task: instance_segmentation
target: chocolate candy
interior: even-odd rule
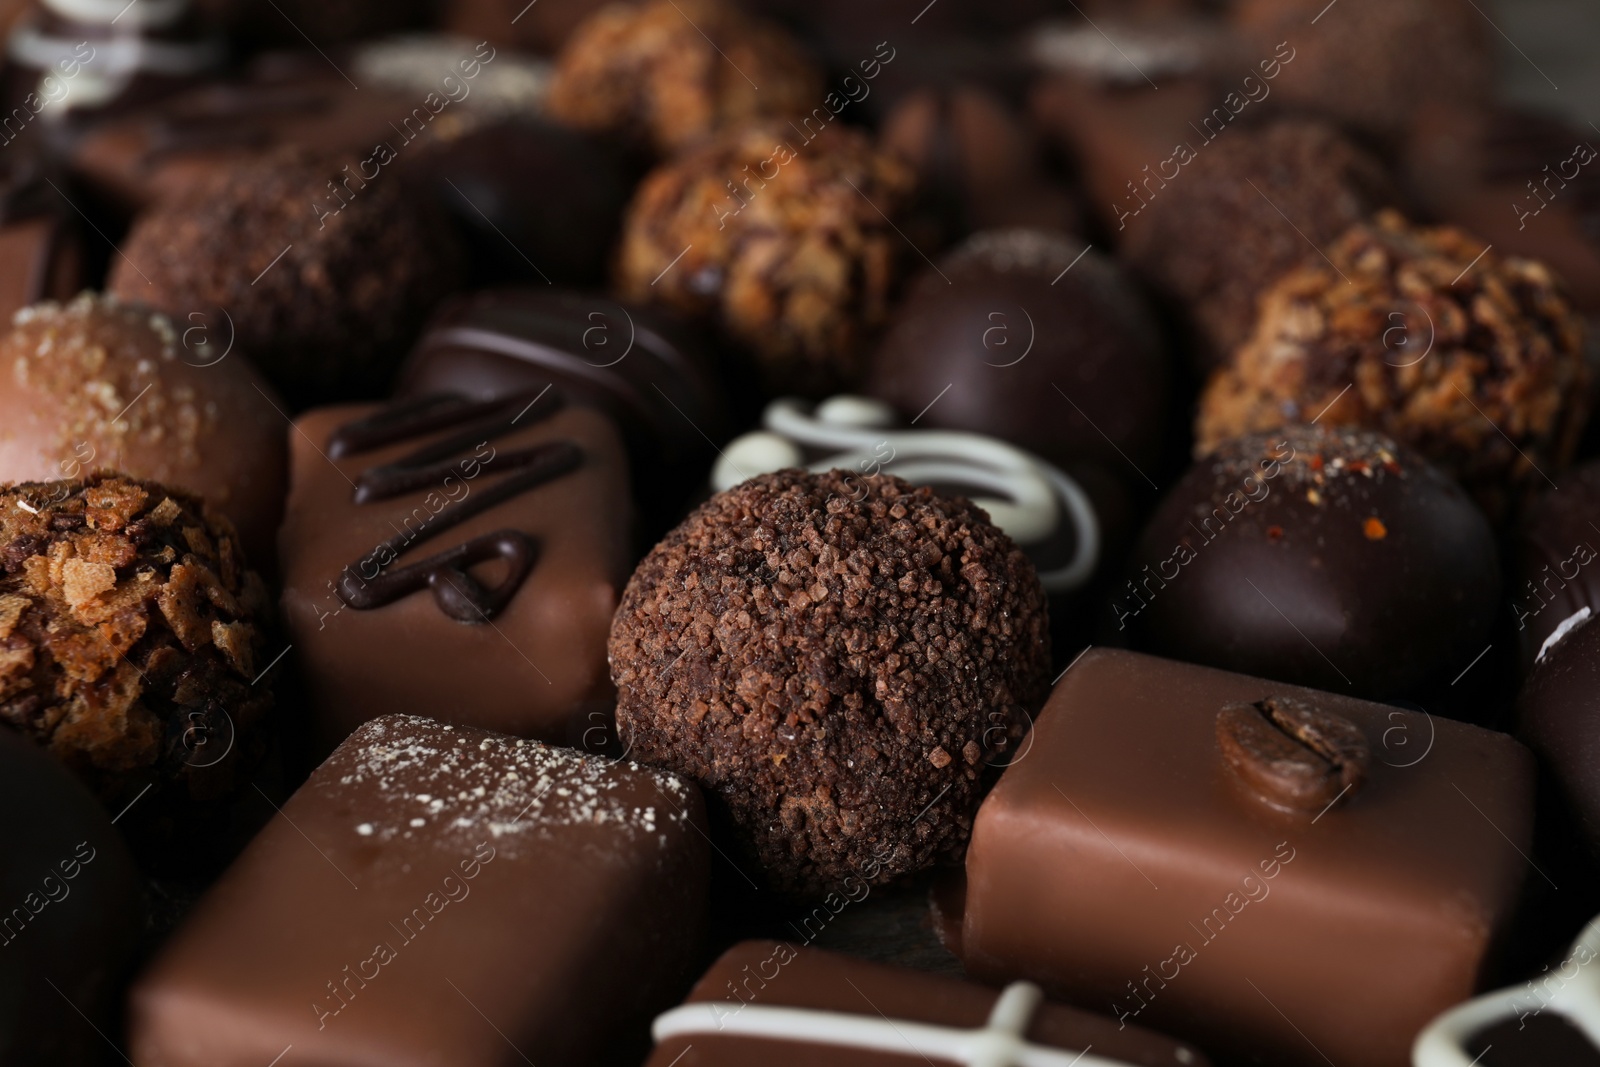
[[[884,400],[921,427],[964,430],[1001,437],[1061,466],[1088,459],[1142,484],[1137,468],[1157,459],[1167,405],[1168,365],[1149,305],[1117,266],[1082,240],[1046,230],[1011,229],[980,232],[942,260],[934,273],[924,272],[897,311],[871,362],[865,391]]]
[[[1478,239],[1453,228],[1417,227],[1390,210],[1351,228],[1325,249],[1327,258],[1287,273],[1262,293],[1252,335],[1207,385],[1196,420],[1196,452],[1203,456],[1225,438],[1312,419],[1327,426],[1353,424],[1376,428],[1415,448],[1464,483],[1494,519],[1502,518],[1530,492],[1543,486],[1571,460],[1589,413],[1591,373],[1583,354],[1585,327],[1553,274],[1540,262],[1500,256]]]
[[[628,466],[617,431],[603,415],[587,408],[562,408],[556,392],[505,395],[485,402],[442,394],[386,406],[367,405],[316,410],[297,421],[291,440],[291,491],[280,541],[283,581],[282,608],[310,688],[318,738],[329,749],[359,724],[398,706],[421,707],[440,719],[557,741],[574,740],[607,718],[611,695],[604,644],[628,565]]]
[[[1564,814],[1596,857],[1600,857],[1600,762],[1600,724],[1593,712],[1594,686],[1600,678],[1600,627],[1593,624],[1594,612],[1587,606],[1562,619],[1545,643],[1541,655],[1518,697],[1518,734],[1537,753],[1566,806]]]
[[[1118,650],[1095,649],[1070,666],[1034,726],[1030,746],[1011,763],[978,814],[966,861],[967,884],[960,950],[969,974],[988,982],[1028,979],[1073,1002],[1110,1008],[1122,1023],[1156,1026],[1242,1060],[1300,1065],[1344,1063],[1402,1067],[1414,1035],[1433,1015],[1472,994],[1489,948],[1509,918],[1527,870],[1532,826],[1533,760],[1508,736],[1411,711]]]
[[[1498,551],[1488,521],[1460,488],[1429,463],[1378,433],[1317,424],[1234,439],[1197,464],[1171,489],[1150,520],[1131,559],[1131,576],[1112,597],[1108,612],[1150,652],[1376,699],[1415,693],[1428,682],[1455,676],[1488,644],[1488,630],[1500,606]]]
[[[1516,569],[1510,595],[1525,671],[1529,671],[1558,627],[1585,608],[1592,614],[1600,613],[1600,566],[1595,565],[1600,555],[1600,479],[1600,462],[1589,462],[1564,473],[1560,486],[1543,493],[1530,504],[1518,522]]]
[[[252,565],[271,569],[286,484],[286,430],[276,394],[232,347],[228,321],[222,310],[195,311],[186,321],[88,292],[65,304],[45,303],[26,308],[0,338],[0,364],[12,370],[8,388],[0,392],[0,481],[72,479],[102,467],[180,487],[201,496],[235,525]]]
[[[137,983],[130,998],[131,1053],[136,1062],[178,1067],[270,1061],[285,1054],[332,1067],[385,1063],[397,1067],[487,1067],[511,1062],[588,1063],[641,1034],[648,1019],[675,999],[689,978],[704,925],[709,862],[702,803],[695,788],[666,773],[412,716],[389,715],[363,726],[314,772],[203,900]]]
[[[987,784],[986,768],[1020,738],[1022,722],[1049,685],[1049,639],[1045,597],[1030,560],[974,506],[890,476],[785,470],[752,478],[706,502],[650,552],[630,579],[613,623],[609,649],[620,734],[639,758],[677,770],[713,791],[729,812],[740,848],[781,891],[819,894],[850,882],[882,884],[960,856],[973,812]]]
[[[902,1064],[919,1057],[930,1062],[1035,1064],[1041,1067],[1065,1067],[1079,1061],[1099,1067],[1205,1067],[1208,1061],[1196,1049],[1145,1030],[1117,1026],[1110,1019],[1045,1001],[1037,986],[1020,981],[999,992],[956,979],[888,966],[786,942],[746,941],[726,951],[697,983],[684,1004],[655,1020],[656,1048],[645,1067],[713,1067],[758,1063],[787,1067],[824,1062],[844,1067]],[[991,1058],[977,1060],[979,1047]]]
[[[140,928],[139,885],[131,858],[104,808],[58,761],[9,729],[0,729],[0,800],[8,811],[27,814],[4,820],[0,838],[0,1019],[4,1020],[0,1062],[8,1065],[97,1063],[104,1052],[103,1038],[95,1028],[108,1029],[115,1014],[116,986],[129,962]]]
[[[714,369],[693,337],[662,312],[621,305],[608,298],[540,287],[496,289],[454,299],[436,313],[401,371],[398,394],[411,397],[449,391],[482,400],[554,386],[569,398],[600,407],[623,429],[637,478],[636,487],[652,512],[682,506],[687,480],[698,481],[725,419]]]

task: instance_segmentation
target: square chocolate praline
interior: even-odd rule
[[[365,472],[394,463],[463,432],[461,424],[345,455],[332,445],[339,429],[384,410],[375,404],[318,409],[300,417],[291,433],[291,491],[279,539],[283,583],[282,612],[308,687],[321,751],[327,752],[361,722],[398,710],[415,711],[451,722],[567,744],[602,734],[614,699],[605,653],[610,622],[629,569],[631,510],[627,462],[619,432],[607,417],[592,409],[567,405],[549,414],[553,393],[530,408],[509,431],[453,451],[426,482],[399,494],[357,504],[356,487]],[[391,572],[506,529],[533,539],[538,548],[531,570],[499,611],[465,621],[449,616],[428,587],[368,609],[346,604],[337,588],[344,571]],[[566,443],[576,446],[581,456],[574,468],[443,530],[450,508],[479,502],[499,484],[523,473],[508,461],[521,451]],[[501,560],[470,568],[487,588],[503,580],[507,567]],[[392,561],[374,552],[376,545],[421,531]],[[509,421],[523,404],[518,400],[500,413]]]
[[[1492,943],[1509,918],[1529,866],[1533,776],[1531,755],[1507,735],[1415,712],[1125,651],[1095,649],[1067,672],[1037,720],[1031,738],[978,813],[969,850],[962,951],[969,973],[989,981],[1028,977],[1070,1001],[1176,1034],[1253,1063],[1405,1065],[1412,1038],[1435,1014],[1472,995]],[[1366,780],[1321,812],[1290,813],[1263,802],[1224,759],[1217,729],[1221,708],[1286,697],[1343,717],[1360,729],[1371,754]]]
[[[366,723],[314,772],[199,904],[143,975],[130,996],[132,1059],[143,1067],[214,1067],[303,1063],[332,1067],[486,1067],[531,1061],[543,1067],[594,1062],[621,1044],[641,1049],[650,1017],[674,1002],[691,979],[705,922],[709,852],[698,791],[674,776],[561,748],[398,714]]]

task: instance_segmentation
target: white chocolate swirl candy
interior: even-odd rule
[[[1037,456],[995,438],[969,432],[896,428],[893,410],[870,398],[842,395],[827,399],[810,413],[799,400],[785,398],[769,403],[762,419],[765,429],[745,434],[727,445],[712,472],[712,489],[720,492],[759,474],[802,465],[817,473],[840,468],[865,474],[892,473],[914,484],[937,484],[959,490],[988,512],[992,520],[1024,549],[1054,537],[1064,521],[1073,524],[1076,551],[1066,565],[1039,574],[1047,592],[1071,591],[1089,580],[1098,559],[1100,535],[1096,514],[1086,494],[1072,478]],[[804,449],[839,451],[806,465]]]
[[[1594,966],[1600,958],[1600,918],[1594,919],[1582,930],[1560,967],[1538,976],[1539,988],[1511,987],[1488,993],[1465,1002],[1439,1016],[1418,1035],[1412,1047],[1413,1067],[1472,1067],[1481,1057],[1470,1056],[1466,1045],[1471,1037],[1496,1024],[1546,1012],[1560,1016],[1583,1033],[1596,1048],[1600,1048],[1600,967]]]

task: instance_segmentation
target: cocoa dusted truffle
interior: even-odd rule
[[[1416,454],[1377,432],[1323,423],[1230,440],[1196,465],[1173,487],[1148,524],[1132,559],[1131,577],[1110,603],[1119,630],[1130,630],[1148,650],[1198,663],[1376,699],[1410,695],[1422,684],[1460,672],[1482,648],[1499,603],[1499,562],[1493,533],[1486,519],[1459,486]]]
[[[547,107],[553,116],[578,128],[616,133],[667,156],[726,128],[758,118],[798,116],[825,105],[822,77],[797,43],[778,27],[750,16],[725,0],[645,0],[604,6],[575,30],[560,53]]]
[[[272,654],[262,629],[269,610],[263,583],[245,565],[231,527],[193,495],[99,471],[82,480],[21,483],[0,493],[0,721],[47,747],[94,787],[108,805],[118,809],[154,783],[159,798],[142,802],[135,823],[159,807],[161,794],[175,805],[220,800],[230,794],[260,741],[259,729],[274,704],[270,686],[253,684]]]
[[[754,478],[709,500],[649,554],[628,584],[612,628],[609,650],[621,733],[636,757],[690,777],[723,803],[744,846],[776,888],[803,894],[854,882],[880,885],[938,862],[960,859],[983,787],[985,766],[1041,701],[1049,686],[1049,643],[1044,594],[1028,558],[975,507],[891,477],[787,470]]]
[[[288,151],[251,165],[219,173],[140,215],[114,263],[107,288],[122,298],[155,306],[181,319],[193,312],[226,312],[236,331],[237,346],[297,405],[350,394],[381,395],[392,370],[437,301],[457,286],[461,255],[447,224],[405,195],[399,178],[380,169],[370,181],[361,176],[371,159],[345,166]]]
[[[1210,124],[1172,157],[1181,170],[1165,179],[1151,171],[1119,207],[1120,252],[1156,290],[1175,304],[1197,334],[1200,361],[1211,366],[1220,362],[1249,336],[1260,293],[1281,275],[1305,261],[1319,259],[1317,251],[1391,198],[1388,180],[1378,161],[1328,126],[1306,121],[1281,121],[1258,128],[1225,128],[1213,135]]]
[[[279,403],[247,361],[229,352],[226,321],[216,310],[177,324],[161,313],[85,292],[66,304],[41,303],[20,311],[0,341],[0,482],[74,479],[102,466],[197,493],[233,522],[252,562],[272,560],[276,529],[283,512],[287,463],[284,416],[274,406]]]
[[[1494,517],[1569,462],[1587,416],[1589,374],[1582,354],[1583,326],[1551,272],[1539,262],[1501,256],[1455,228],[1416,228],[1393,212],[1382,212],[1372,223],[1357,225],[1327,248],[1328,261],[1317,260],[1279,280],[1263,297],[1253,337],[1211,381],[1202,397],[1197,423],[1197,453],[1204,455],[1226,438],[1300,421],[1371,426],[1413,447],[1456,476]]]
[[[653,171],[641,184],[624,222],[617,283],[623,299],[662,304],[716,322],[724,333],[753,353],[773,391],[823,395],[849,385],[861,372],[865,347],[886,318],[903,242],[891,223],[911,193],[912,175],[901,162],[876,150],[864,134],[836,126],[803,140],[789,124],[770,123],[744,127]]]

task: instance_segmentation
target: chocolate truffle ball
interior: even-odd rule
[[[779,890],[807,893],[842,884],[847,878],[878,885],[939,862],[960,859],[981,793],[985,760],[1041,701],[1049,685],[1049,644],[1044,594],[1029,559],[974,506],[885,475],[858,478],[839,470],[819,475],[787,470],[754,478],[709,500],[649,554],[628,584],[614,622],[609,647],[620,732],[636,757],[691,777],[724,806],[747,853]]]
[[[947,88],[925,87],[904,97],[886,114],[880,133],[880,146],[912,166],[918,188],[905,229],[917,245],[927,251],[947,246],[977,230],[1000,227],[1032,227],[1055,230],[1077,230],[1081,221],[1075,204],[1065,189],[1052,183],[1041,168],[1039,146],[1026,127],[996,93],[972,84]]]
[[[221,315],[201,316],[176,325],[162,313],[120,303],[115,298],[85,293],[65,304],[41,303],[19,312],[9,333],[0,336],[0,367],[10,372],[5,388],[0,390],[0,482],[72,479],[102,467],[181,488],[203,497],[234,524],[253,564],[269,566],[286,493],[286,422],[275,395],[246,361],[227,352],[227,324]]]
[[[0,493],[0,720],[48,748],[91,785],[111,807],[118,808],[153,784],[157,795],[141,802],[139,820],[166,803],[179,811],[196,802],[221,800],[236,787],[260,740],[260,731],[274,703],[270,685],[252,685],[272,655],[263,628],[270,610],[263,582],[244,567],[235,535],[198,497],[106,471],[79,480],[20,483]]]
[[[1588,462],[1563,474],[1558,487],[1543,492],[1530,503],[1519,520],[1514,572],[1510,598],[1525,671],[1532,669],[1536,656],[1564,621],[1583,609],[1600,616],[1600,462]]]
[[[652,172],[642,183],[625,217],[617,281],[624,299],[661,304],[710,321],[754,355],[770,389],[821,396],[850,384],[860,375],[866,347],[886,318],[903,242],[892,223],[911,191],[912,178],[903,164],[875,149],[863,133],[833,126],[807,141],[789,124],[758,124],[737,130]]]
[[[1583,326],[1549,269],[1534,261],[1499,256],[1475,239],[1452,228],[1419,228],[1386,211],[1326,246],[1327,256],[1283,277],[1264,295],[1252,338],[1206,386],[1197,421],[1197,453],[1203,455],[1227,438],[1299,421],[1370,426],[1416,448],[1462,482],[1494,517],[1569,462],[1587,417],[1589,374],[1583,356]]]
[[[1328,126],[1304,121],[1281,121],[1258,128],[1226,128],[1209,142],[1197,134],[1175,179],[1129,177],[1144,183],[1124,201],[1119,251],[1149,283],[1174,303],[1195,332],[1201,363],[1218,364],[1249,336],[1260,293],[1283,274],[1308,259],[1319,259],[1315,247],[1323,247],[1389,199],[1388,182],[1379,162]]]
[[[1518,736],[1534,750],[1549,781],[1553,783],[1566,806],[1564,816],[1594,858],[1600,861],[1600,717],[1595,714],[1595,693],[1600,690],[1600,628],[1592,617],[1573,621],[1572,628],[1546,651],[1518,695]]]
[[[1231,12],[1250,53],[1271,54],[1279,42],[1290,41],[1295,55],[1272,90],[1283,105],[1326,115],[1343,126],[1379,137],[1394,138],[1403,133],[1416,107],[1429,100],[1469,102],[1486,107],[1497,82],[1493,32],[1481,9],[1449,0],[1344,0],[1330,10],[1325,0],[1241,0]]]
[[[825,121],[833,115],[825,106],[821,77],[797,43],[778,27],[747,15],[725,0],[647,0],[604,6],[572,33],[558,58],[548,106],[554,117],[582,129],[615,133],[668,155],[720,131],[758,118],[798,116],[819,108]]]
[[[1091,458],[1136,480],[1140,476],[1127,465],[1152,463],[1158,454],[1167,399],[1168,368],[1151,308],[1120,268],[1081,239],[1045,230],[992,230],[975,235],[920,278],[900,306],[871,362],[866,389],[924,427],[965,430],[998,436],[1061,465]]]
[[[1424,683],[1462,670],[1482,648],[1499,601],[1499,567],[1495,539],[1487,521],[1463,490],[1420,456],[1374,431],[1318,424],[1228,440],[1192,468],[1169,492],[1146,527],[1132,561],[1133,576],[1110,603],[1119,630],[1130,629],[1150,651],[1243,673],[1373,698],[1405,696]]]
[[[182,321],[192,312],[227,315],[236,332],[237,350],[252,360],[297,405],[348,395],[383,393],[393,368],[435,303],[459,283],[460,251],[446,222],[406,196],[398,176],[380,170],[365,180],[366,160],[345,165],[287,152],[212,177],[143,213],[136,221],[113,266],[107,288],[120,297],[158,307]]]

